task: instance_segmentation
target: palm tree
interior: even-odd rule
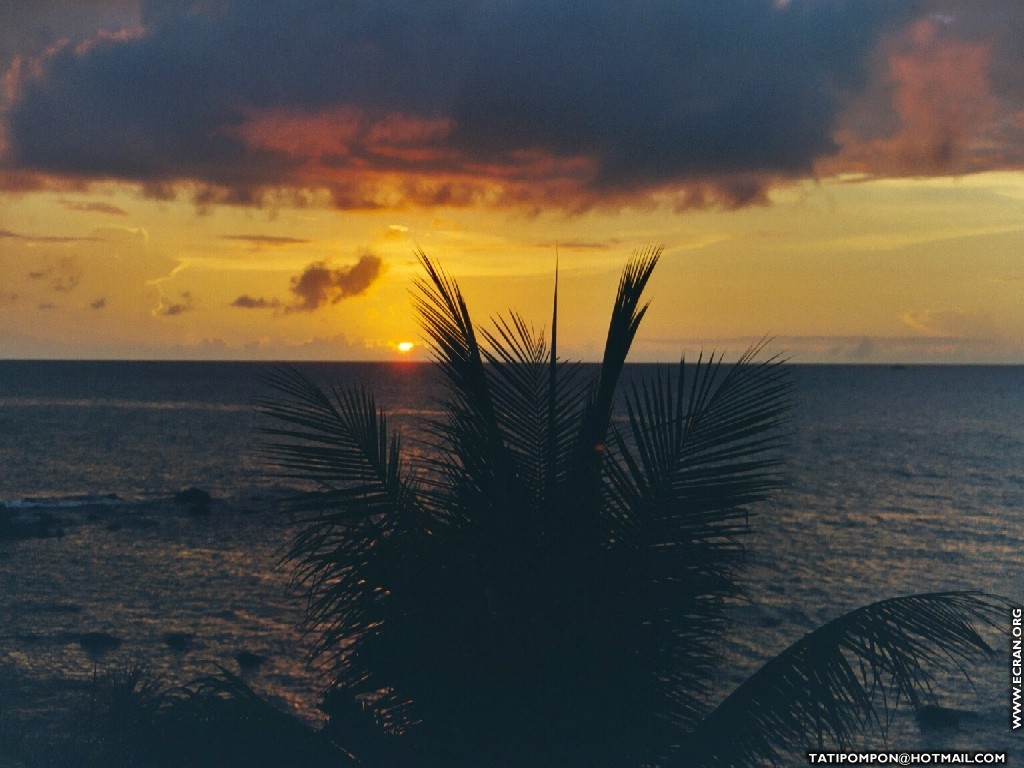
[[[261,407],[274,421],[266,451],[280,474],[318,482],[320,489],[295,502],[307,514],[290,556],[308,593],[308,625],[332,684],[327,699],[334,735],[370,766],[533,766],[760,765],[780,762],[788,750],[821,743],[844,749],[861,728],[883,723],[891,704],[902,699],[918,709],[930,703],[930,668],[991,650],[975,627],[995,621],[1003,603],[980,593],[949,593],[897,598],[853,611],[806,636],[761,669],[709,714],[707,709],[729,602],[737,597],[750,508],[782,487],[781,451],[792,390],[784,366],[757,345],[731,367],[711,356],[618,391],[626,356],[647,308],[641,297],[662,252],[656,247],[636,253],[622,273],[598,371],[557,358],[557,276],[549,343],[514,312],[481,331],[474,325],[458,285],[421,252],[425,276],[415,284],[415,304],[445,386],[440,416],[421,425],[427,445],[409,456],[371,395],[363,390],[324,390],[293,369],[280,370],[271,382],[279,394]]]

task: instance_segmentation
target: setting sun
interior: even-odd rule
[[[400,353],[405,354],[411,352],[414,347],[414,342],[404,341],[397,344],[396,348]]]

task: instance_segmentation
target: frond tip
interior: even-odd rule
[[[847,749],[856,734],[874,725],[884,730],[893,707],[906,701],[918,712],[934,702],[933,677],[935,671],[964,670],[963,663],[979,655],[990,655],[993,650],[978,630],[996,626],[1009,604],[1001,598],[976,592],[945,592],[920,594],[884,600],[853,610],[808,634],[768,662],[721,703],[703,722],[685,759],[688,765],[756,766],[781,764],[784,751],[804,749],[810,744],[828,744],[830,749]]]

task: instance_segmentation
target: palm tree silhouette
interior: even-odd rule
[[[720,662],[719,639],[729,626],[725,606],[740,594],[741,536],[749,528],[748,509],[782,487],[781,452],[792,391],[784,365],[757,345],[732,366],[704,358],[618,392],[626,356],[647,308],[641,297],[662,251],[653,247],[634,254],[622,273],[598,373],[557,358],[558,288],[556,279],[550,344],[514,312],[481,331],[474,325],[458,285],[421,252],[426,276],[416,283],[415,303],[445,385],[440,416],[424,423],[427,447],[408,456],[371,395],[362,389],[326,391],[292,369],[280,370],[271,381],[279,395],[260,406],[274,421],[265,451],[280,474],[319,482],[321,489],[295,502],[307,515],[290,556],[308,593],[308,624],[333,685],[325,703],[334,737],[369,765],[465,767],[707,765],[779,764],[791,750],[820,744],[843,750],[863,727],[884,724],[889,708],[902,699],[917,709],[931,704],[931,670],[991,650],[976,628],[1001,616],[1001,600],[976,593],[929,594],[888,600],[854,611],[812,632],[768,663],[709,713],[707,700]]]

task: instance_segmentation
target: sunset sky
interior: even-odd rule
[[[667,361],[713,349],[733,354],[765,335],[795,362],[1024,362],[1024,4],[1016,0],[669,0],[665,2],[428,0],[423,2],[311,0],[10,0],[0,8],[0,358],[389,359],[424,356],[409,297],[420,247],[459,280],[478,321],[514,307],[541,328],[548,326],[556,249],[561,269],[559,347],[567,357],[597,358],[620,267],[635,248],[662,243],[666,252],[650,286],[651,309],[634,347],[634,361]]]

